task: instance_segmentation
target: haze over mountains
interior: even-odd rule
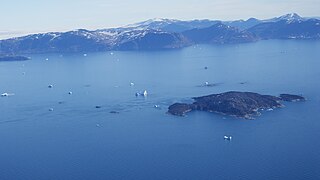
[[[61,53],[66,52],[85,52],[115,50],[147,50],[172,49],[186,47],[195,44],[203,44],[201,43],[214,44],[244,43],[267,39],[320,39],[320,20],[316,18],[304,18],[294,13],[270,19],[262,20],[251,18],[247,20],[228,21],[206,20],[200,20],[184,21],[169,19],[154,19],[122,27],[116,28],[103,29],[92,31],[82,29],[66,32],[55,32],[35,34],[0,41],[0,54],[13,54],[42,53],[57,52]]]

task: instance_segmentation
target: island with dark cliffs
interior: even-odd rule
[[[197,110],[201,111],[214,112],[226,115],[249,119],[254,119],[254,116],[259,116],[261,113],[258,111],[267,110],[274,110],[272,109],[283,107],[282,101],[296,102],[297,101],[305,101],[305,98],[301,96],[288,94],[282,94],[278,97],[269,95],[262,95],[257,93],[249,92],[243,92],[232,91],[224,93],[215,94],[199,97],[194,97],[195,102],[191,104],[183,103],[176,103],[168,107],[168,113],[175,115],[182,116],[191,111]]]

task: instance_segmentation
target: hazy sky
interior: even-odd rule
[[[269,18],[280,15],[295,12],[303,16],[320,16],[320,0],[219,0],[148,0],[125,0],[49,0],[0,0],[1,7],[0,14],[0,38],[17,34],[33,32],[58,31],[65,31],[80,28],[93,29],[119,26],[128,24],[153,18],[170,18],[186,20],[195,19],[216,19],[225,20],[246,19],[250,17],[262,18]]]

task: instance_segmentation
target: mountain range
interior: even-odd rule
[[[210,20],[199,20],[185,21],[169,19],[153,19],[138,23],[117,28],[101,29],[92,31],[83,29],[65,32],[54,32],[34,34],[21,37],[6,39],[0,41],[0,54],[17,54],[40,53],[86,52],[116,50],[148,50],[171,49],[186,47],[195,44],[217,44],[246,43],[266,39],[315,39],[320,40],[320,19],[316,18],[303,18],[297,14],[293,13],[270,19],[262,20],[251,18],[247,20],[226,21]]]

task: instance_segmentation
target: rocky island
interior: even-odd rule
[[[0,54],[0,62],[3,61],[22,61],[29,60],[30,58],[23,56],[10,55],[6,55],[2,56]]]
[[[287,101],[292,102],[299,101],[303,101],[306,99],[302,96],[287,94],[282,94],[278,97],[269,95],[262,95],[257,93],[249,92],[241,92],[232,91],[223,93],[219,94],[213,94],[206,96],[198,97],[194,97],[195,102],[191,104],[181,103],[176,103],[170,106],[167,112],[174,115],[182,116],[191,111],[197,110],[201,111],[214,112],[227,115],[238,117],[240,118],[253,119],[254,116],[259,116],[261,113],[258,111],[265,110],[271,110],[276,108],[283,107],[282,101]]]

